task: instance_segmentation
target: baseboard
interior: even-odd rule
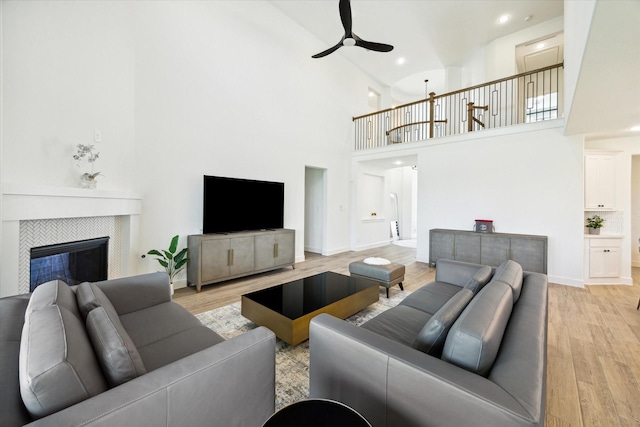
[[[548,276],[548,282],[551,283],[563,285],[568,286],[583,288],[585,284],[583,280],[567,278],[566,277],[552,276]]]
[[[304,249],[305,252],[309,252],[321,254],[322,253],[322,249],[319,247],[309,247],[305,246]]]
[[[607,278],[589,279],[585,281],[585,285],[626,285],[628,286],[633,285],[633,279],[629,277],[622,277],[618,278]]]
[[[326,255],[324,254],[322,255],[328,256],[335,255],[341,253],[348,252],[349,250],[349,248],[339,248],[335,249],[327,251]]]
[[[391,241],[391,239],[387,239],[382,241],[365,245],[358,246],[355,250],[358,251],[366,250],[375,248],[383,246],[389,245]]]
[[[188,284],[186,279],[181,279],[177,280],[175,278],[173,282],[174,290],[187,287]]]

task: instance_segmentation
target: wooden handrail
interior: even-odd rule
[[[387,112],[425,102],[461,93],[468,91],[478,89],[487,86],[496,84],[545,71],[557,68],[564,67],[564,62],[557,64],[541,68],[533,71],[521,73],[516,75],[495,80],[485,83],[450,92],[434,96],[398,106],[363,115],[352,117],[352,121],[371,116]]]
[[[414,125],[427,124],[431,123],[431,121],[418,121],[420,122],[416,122],[400,125],[385,132],[387,136],[394,131],[404,127],[410,126]],[[442,120],[434,120],[435,123],[446,123],[449,121],[446,119]]]

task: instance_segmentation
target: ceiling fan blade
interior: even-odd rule
[[[339,10],[342,23],[343,27],[345,31],[345,37],[350,37],[352,30],[352,16],[351,11],[350,0],[339,0]]]
[[[312,56],[312,58],[320,58],[328,55],[332,53],[338,49],[343,46],[342,41],[342,39],[339,43],[332,47],[324,51],[319,53]]]
[[[370,50],[380,52],[388,52],[392,51],[394,47],[391,45],[381,43],[371,42],[356,38],[356,46],[358,46]]]

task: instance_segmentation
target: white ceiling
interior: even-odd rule
[[[476,50],[499,38],[559,16],[563,15],[563,0],[492,0],[351,0],[353,31],[364,40],[391,44],[396,48],[390,53],[371,52],[357,47],[344,47],[319,61],[331,61],[333,55],[342,55],[371,76],[391,88],[405,78],[426,71],[438,72],[447,67],[463,65]],[[344,34],[338,10],[338,0],[271,0],[275,6],[320,40],[316,52],[309,52],[309,57],[336,44]],[[511,18],[506,24],[498,24],[497,19],[504,14],[509,14]],[[395,62],[402,57],[407,60],[402,66]],[[417,79],[420,87],[424,88],[423,79]]]

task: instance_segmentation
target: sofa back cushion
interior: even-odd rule
[[[513,307],[513,295],[511,287],[504,283],[493,280],[484,287],[468,305],[453,325],[446,339],[441,359],[480,375],[487,376],[491,370],[500,346],[503,335]]]
[[[80,317],[77,305],[75,294],[69,285],[62,281],[58,280],[54,280],[39,285],[34,291],[29,301],[29,307],[25,314],[27,315],[32,311],[37,310],[54,305],[60,305],[78,317]]]
[[[92,283],[83,283],[78,286],[77,291],[78,304],[81,312],[86,318],[87,331],[99,362],[107,381],[112,388],[147,372],[137,348],[122,324],[118,314],[108,298],[99,287]]]
[[[475,274],[465,283],[464,288],[470,290],[475,295],[491,280],[492,276],[492,268],[488,266],[484,266],[479,268]]]
[[[456,294],[435,313],[433,315],[422,328],[415,340],[413,347],[423,352],[431,355],[439,358],[442,352],[447,335],[451,327],[472,298],[474,294],[470,289],[463,289]]]
[[[509,285],[512,289],[514,305],[518,300],[521,292],[523,280],[523,270],[520,264],[511,260],[506,260],[497,267],[492,279],[494,281],[499,281]]]
[[[21,338],[19,364],[20,390],[23,402],[33,418],[43,417],[68,407],[107,390],[107,385],[94,354],[91,344],[85,330],[84,322],[72,312],[61,305],[54,304],[31,310],[28,306]],[[34,297],[38,292],[39,286],[34,292]]]

